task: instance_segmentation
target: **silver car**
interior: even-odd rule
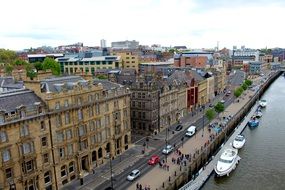
[[[163,154],[168,154],[172,152],[173,150],[173,146],[171,145],[167,145],[162,151]]]
[[[136,178],[140,176],[140,171],[137,169],[133,170],[127,177],[128,182],[129,181],[132,181],[136,179]]]

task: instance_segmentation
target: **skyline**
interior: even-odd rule
[[[109,47],[112,41],[134,40],[139,41],[141,45],[161,44],[163,46],[171,46],[184,45],[190,48],[212,48],[216,47],[218,41],[220,49],[224,47],[230,48],[244,45],[249,48],[265,48],[284,47],[285,41],[282,37],[285,29],[282,25],[281,18],[285,17],[285,3],[280,0],[274,0],[269,2],[264,0],[255,0],[248,2],[245,0],[234,0],[230,2],[223,0],[217,1],[181,0],[146,0],[142,1],[126,0],[117,1],[113,0],[105,0],[104,2],[97,0],[83,0],[78,3],[74,0],[51,1],[44,1],[28,0],[26,1],[14,0],[2,2],[4,9],[0,12],[0,16],[3,18],[2,25],[0,32],[0,48],[19,50],[32,47],[49,46],[56,46],[76,43],[81,42],[88,46],[100,46],[100,39],[105,39]]]

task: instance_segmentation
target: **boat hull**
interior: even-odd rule
[[[235,160],[231,166],[227,169],[222,171],[218,170],[216,166],[215,169],[214,168],[217,177],[229,176],[229,175],[236,167],[238,163],[241,158],[238,156],[237,156]]]

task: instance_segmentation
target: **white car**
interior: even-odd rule
[[[140,176],[140,171],[137,169],[133,170],[127,177],[128,182],[129,181],[132,181],[136,179],[136,178]]]
[[[172,152],[173,150],[173,149],[172,145],[167,145],[162,151],[163,154],[168,154]]]
[[[188,137],[190,137],[194,135],[196,131],[196,126],[190,126],[187,130],[185,135]]]

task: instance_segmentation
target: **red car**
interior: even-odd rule
[[[154,165],[158,163],[159,161],[160,163],[160,159],[158,155],[154,155],[148,160],[148,164],[150,165]]]

